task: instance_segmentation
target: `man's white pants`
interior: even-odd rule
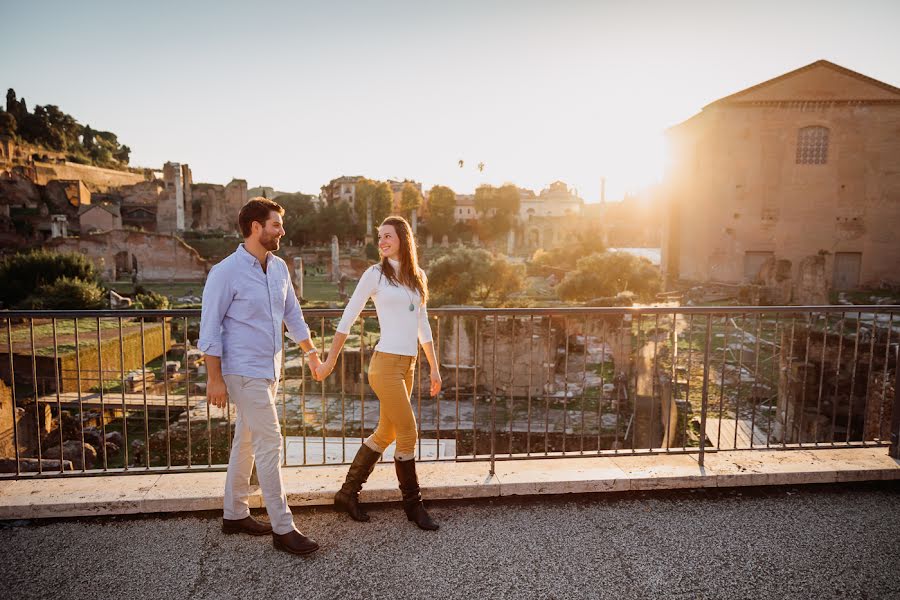
[[[278,384],[276,380],[245,377],[238,375],[225,375],[224,379],[230,399],[236,408],[235,428],[226,480],[224,499],[224,519],[241,519],[250,515],[249,505],[250,479],[255,457],[259,482],[274,534],[284,534],[294,529],[292,514],[288,506],[280,469],[282,458],[282,437],[275,405]]]

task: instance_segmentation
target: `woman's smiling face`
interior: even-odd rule
[[[378,246],[382,256],[399,261],[400,241],[397,235],[395,227],[390,224],[379,226],[378,241]]]

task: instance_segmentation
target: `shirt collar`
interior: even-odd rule
[[[246,263],[251,266],[255,264],[259,266],[259,261],[250,252],[246,250],[243,242],[238,247],[236,254]],[[271,253],[267,251],[266,260],[266,265],[268,268],[268,263],[271,259]]]

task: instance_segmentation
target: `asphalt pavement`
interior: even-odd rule
[[[791,599],[900,598],[900,482],[861,484],[695,490],[442,502],[429,505],[441,525],[440,532],[422,532],[406,519],[398,505],[375,505],[370,523],[356,523],[323,507],[294,510],[297,526],[320,542],[321,550],[309,557],[296,557],[273,550],[270,537],[224,536],[220,533],[220,514],[210,513],[38,521],[0,522],[0,598],[126,599],[131,598],[397,599],[613,598],[617,600],[703,598]]]

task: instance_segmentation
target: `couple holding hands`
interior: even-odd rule
[[[291,282],[288,265],[274,254],[283,235],[283,208],[271,199],[253,198],[241,209],[238,220],[244,242],[232,254],[210,269],[203,293],[199,348],[204,354],[208,373],[207,392],[209,403],[222,408],[230,398],[236,409],[234,434],[227,472],[224,499],[223,532],[273,536],[274,548],[296,554],[308,554],[318,550],[318,544],[295,528],[281,477],[282,439],[275,403],[282,361],[282,323],[307,357],[314,378],[321,382],[333,371],[350,329],[369,299],[374,299],[381,335],[369,364],[368,381],[379,399],[380,413],[377,427],[361,446],[334,501],[334,507],[357,521],[370,520],[359,502],[359,492],[387,447],[396,440],[394,462],[406,517],[424,530],[438,530],[438,525],[423,507],[415,464],[416,421],[410,401],[418,342],[430,365],[430,394],[436,397],[442,386],[426,309],[428,293],[425,272],[418,267],[416,247],[411,228],[403,217],[390,216],[379,226],[378,239],[381,262],[366,269],[344,311],[325,362],[320,361]],[[255,459],[260,486],[271,525],[254,520],[249,511],[250,476]]]

